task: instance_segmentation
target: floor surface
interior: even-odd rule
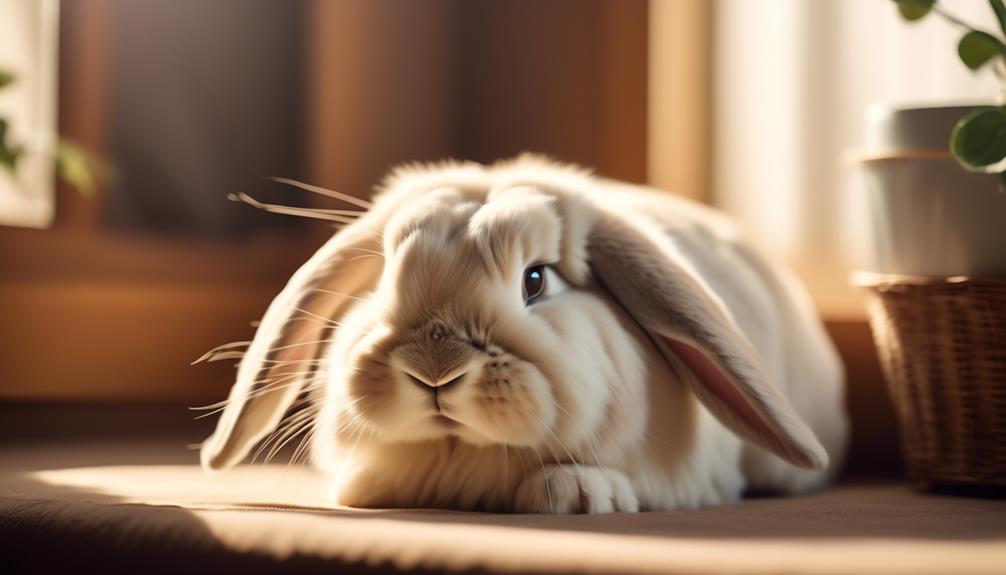
[[[762,498],[710,509],[652,513],[575,516],[504,515],[426,510],[357,510],[327,506],[324,480],[306,469],[281,466],[246,466],[209,477],[191,462],[195,455],[176,443],[123,438],[118,441],[42,443],[2,447],[0,456],[0,553],[15,571],[70,570],[82,565],[102,565],[102,572],[305,572],[422,572],[767,573],[1006,573],[1006,501],[923,494],[897,481],[845,483],[825,493],[795,498]]]

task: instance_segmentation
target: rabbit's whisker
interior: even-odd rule
[[[364,248],[349,246],[343,249],[350,251],[357,251],[367,253],[372,255],[384,257],[384,253],[373,250],[371,250]]]
[[[315,437],[318,428],[316,420],[308,425],[308,430],[301,438],[293,452],[288,463],[287,468],[288,469],[295,465],[308,463],[306,446],[309,446]],[[302,456],[305,459],[301,460]]]
[[[317,365],[325,363],[326,360],[321,358],[289,360],[271,359],[267,359],[268,356],[260,356],[262,355],[252,356],[247,355],[243,357],[257,360],[255,361],[273,366],[294,365]]]
[[[295,438],[312,427],[314,423],[313,413],[306,411],[297,415],[306,415],[310,417],[301,417],[297,419],[297,423],[291,424],[281,440],[277,440],[274,445],[267,454],[264,460],[265,464],[269,462],[287,445]]]
[[[312,411],[316,417],[312,420],[309,431],[305,434],[291,456],[290,465],[297,464],[300,459],[303,458],[302,463],[308,463],[310,454],[309,447],[313,442],[318,430],[318,421],[317,416],[320,411],[319,404],[320,406],[321,395],[316,389],[308,393],[308,397],[311,401],[313,406]]]
[[[235,341],[217,346],[206,352],[190,364],[193,365],[206,361],[216,361],[215,357],[217,353],[235,351],[239,348],[246,348],[250,346],[252,342],[250,341]]]
[[[243,192],[235,194],[230,194],[227,198],[233,201],[246,203],[251,206],[264,211],[274,213],[323,220],[345,224],[352,223],[356,218],[326,213],[311,208],[279,205],[279,204],[264,203]]]
[[[293,413],[285,417],[278,427],[261,444],[253,456],[251,462],[254,463],[266,448],[272,445],[267,456],[262,463],[268,463],[282,447],[279,443],[285,439],[291,433],[299,433],[300,428],[311,421],[310,416],[314,415],[315,406],[311,404],[309,398],[302,398],[294,402],[290,409]]]
[[[323,288],[313,288],[312,291],[334,295],[344,297],[355,300],[363,300],[364,298],[352,295]]]
[[[355,434],[356,438],[347,460],[351,462],[355,456],[355,452],[358,446],[360,441],[363,437],[366,432],[366,426],[356,426],[356,430]],[[352,421],[355,422],[357,418],[361,417],[361,414],[357,414]]]
[[[364,259],[378,258],[382,258],[385,256],[381,255],[377,255],[365,254],[364,255],[354,256],[355,257],[349,259],[349,261],[356,261]]]
[[[556,433],[550,429],[546,427],[546,431],[552,436],[570,459],[570,461],[578,470],[582,472],[582,468],[576,457],[572,453],[566,445]],[[555,460],[559,462],[561,458],[557,457],[555,452],[546,443],[546,445]]]
[[[358,418],[363,418],[361,413],[350,414],[346,408],[350,407],[354,404],[364,399],[369,396],[364,396],[343,406],[341,413],[344,415],[350,415],[351,417],[348,421],[341,424],[339,428],[338,427],[333,435],[338,435],[344,432],[352,425],[356,423]]]
[[[349,218],[357,218],[366,213],[365,211],[338,209],[316,208],[305,208],[317,213],[341,216]]]
[[[370,202],[351,195],[310,184],[287,178],[279,177],[273,177],[272,180],[276,182],[292,186],[307,191],[335,199],[367,209],[371,209],[372,205]]]
[[[299,376],[299,374],[291,374],[283,380],[278,380],[251,392],[247,395],[246,399],[254,399],[271,392],[276,391],[298,385],[296,382],[290,383],[284,383]],[[190,407],[189,410],[194,410],[213,409],[192,418],[196,420],[211,416],[221,412],[231,403],[229,399],[210,406],[198,407]],[[282,383],[285,385],[278,385]]]
[[[309,371],[305,371],[301,372],[291,372],[279,375],[270,376],[253,381],[252,384],[264,383],[279,379],[289,379],[295,376],[312,373]],[[210,409],[216,409],[225,406],[231,402],[229,398],[212,404],[201,406],[192,406],[188,408],[189,410],[200,411]],[[256,392],[261,391],[261,389],[253,391]]]
[[[313,313],[302,308],[296,307],[295,311],[306,314],[309,317],[335,327],[341,327],[340,323],[330,319]],[[307,319],[305,318],[299,318],[302,319]]]
[[[581,432],[584,436],[584,443],[591,452],[594,459],[594,465],[601,465],[601,459],[594,447],[592,439],[596,439],[596,434],[588,433],[580,423],[569,411],[564,408],[560,404],[556,403],[556,407],[564,413],[569,419]]]
[[[334,342],[335,338],[329,338],[317,340],[307,341],[271,347],[266,350],[268,352],[290,349],[302,346],[321,344]]]
[[[554,504],[548,479],[545,464],[536,447],[531,447],[532,450],[539,462],[545,487],[550,509],[554,509]]]

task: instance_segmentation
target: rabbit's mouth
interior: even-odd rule
[[[418,345],[399,343],[386,334],[360,345],[346,368],[332,371],[336,378],[330,404],[335,413],[348,412],[339,421],[357,418],[338,434],[353,443],[356,427],[365,425],[386,442],[426,440],[454,437],[476,446],[504,443],[512,445],[537,445],[555,421],[556,410],[550,384],[535,364],[483,337],[472,344],[470,339],[434,326],[423,332],[429,336]]]

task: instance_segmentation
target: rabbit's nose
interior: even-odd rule
[[[425,390],[433,390],[439,392],[444,391],[455,386],[462,381],[467,374],[467,371],[460,373],[453,373],[447,376],[437,379],[433,378],[406,370],[402,370],[408,380],[421,388]]]

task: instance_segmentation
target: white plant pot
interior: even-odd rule
[[[914,108],[877,105],[868,112],[867,147],[858,162],[863,175],[866,238],[857,263],[860,269],[876,273],[942,277],[953,276],[1006,277],[1006,192],[1000,190],[998,176],[968,173],[948,154],[947,145],[954,124],[977,106],[957,106]]]

